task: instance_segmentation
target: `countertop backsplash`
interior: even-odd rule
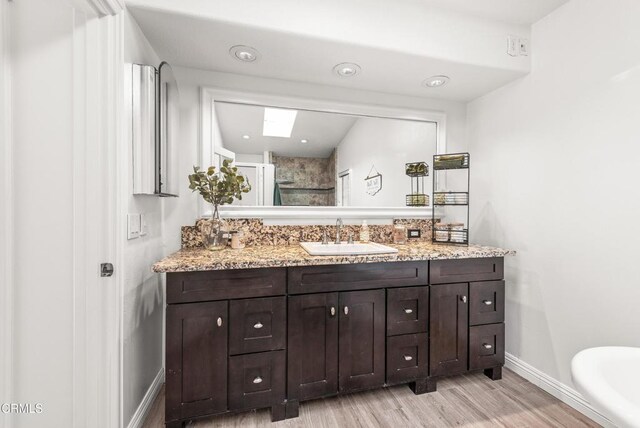
[[[242,230],[244,234],[244,241],[246,246],[285,245],[295,245],[302,241],[321,241],[325,229],[331,241],[335,238],[336,226],[314,225],[264,225],[262,219],[248,218],[232,218],[224,219],[229,225],[229,230]],[[412,229],[420,229],[422,237],[409,239],[410,242],[431,242],[432,219],[393,219],[393,225],[369,225],[370,241],[385,244],[393,242],[393,227],[398,223]],[[204,219],[199,219],[194,226],[182,226],[182,249],[202,247],[202,243],[199,224]],[[343,225],[341,233],[341,240],[347,240],[349,233],[353,233],[354,240],[359,240],[360,225]]]

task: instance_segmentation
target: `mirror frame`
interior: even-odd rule
[[[407,120],[435,122],[437,127],[436,153],[446,153],[446,114],[440,111],[420,110],[361,104],[329,100],[307,98],[234,90],[212,87],[201,87],[200,100],[199,165],[205,167],[214,164],[214,153],[224,153],[224,149],[217,147],[213,137],[212,126],[213,105],[215,101],[298,109],[303,109],[323,112]],[[395,218],[431,218],[432,207],[315,207],[282,206],[272,207],[223,205],[220,209],[220,216],[230,218],[257,218],[271,220],[284,224],[289,220],[297,224],[316,221],[334,221],[338,217],[346,219],[356,219],[387,220]],[[203,203],[202,199],[198,197],[198,212],[201,217],[211,217],[211,209]]]

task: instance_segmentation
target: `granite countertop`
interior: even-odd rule
[[[300,245],[266,246],[253,246],[238,250],[229,248],[219,251],[211,251],[200,248],[183,249],[163,259],[153,266],[154,272],[179,272],[236,269],[322,265],[409,261],[501,257],[509,255],[515,255],[515,251],[491,247],[475,245],[463,246],[439,245],[426,242],[416,242],[403,245],[384,244],[398,249],[399,253],[391,254],[351,256],[310,256]]]

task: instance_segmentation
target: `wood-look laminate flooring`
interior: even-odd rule
[[[300,417],[272,423],[269,409],[197,420],[187,426],[195,428],[259,427],[280,428],[304,427],[323,428],[368,428],[443,427],[459,426],[472,427],[599,427],[598,424],[511,371],[503,368],[503,380],[492,381],[480,373],[450,377],[439,381],[437,392],[420,395],[416,395],[405,385],[304,402],[300,404]],[[164,386],[155,401],[145,421],[144,428],[164,428]]]

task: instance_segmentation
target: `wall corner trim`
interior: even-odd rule
[[[505,353],[505,367],[511,370],[555,397],[596,422],[606,428],[615,428],[614,424],[588,403],[580,393],[572,388],[562,383],[522,360],[509,353]]]
[[[127,428],[138,428],[142,427],[149,412],[164,383],[164,368],[161,368],[153,381],[149,387],[146,393],[127,426]]]

